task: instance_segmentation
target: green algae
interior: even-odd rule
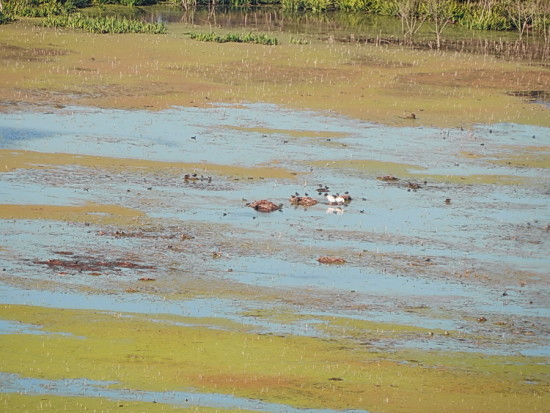
[[[135,209],[116,205],[111,205],[92,203],[77,206],[39,205],[34,204],[30,205],[16,204],[0,204],[0,219],[26,219],[55,220],[73,222],[82,222],[106,225],[114,224],[122,226],[131,226],[142,225],[147,221],[147,217],[141,212]]]
[[[492,164],[508,166],[519,168],[533,168],[550,169],[550,154],[538,153],[535,154],[531,153],[523,153],[517,154],[512,155],[504,155],[496,156],[500,159],[489,160]]]
[[[535,185],[538,180],[530,178],[511,175],[487,174],[453,175],[446,175],[425,173],[426,168],[416,165],[403,163],[387,162],[372,160],[328,160],[326,161],[317,161],[310,163],[314,165],[343,170],[355,171],[366,174],[372,178],[387,175],[391,175],[401,179],[410,179],[420,181],[461,184],[470,185],[508,185],[512,186],[519,185]]]
[[[546,380],[544,358],[522,357],[502,357],[451,352],[398,351],[386,354],[371,352],[365,346],[348,339],[323,339],[308,337],[262,335],[233,330],[215,330],[198,326],[183,326],[128,314],[9,305],[1,305],[0,318],[36,325],[46,332],[64,332],[72,335],[46,335],[6,334],[0,344],[3,356],[0,360],[0,368],[5,372],[46,379],[88,378],[94,380],[117,381],[113,388],[129,388],[137,390],[164,391],[195,388],[201,391],[231,394],[301,407],[343,409],[350,408],[389,412],[408,411],[437,412],[444,406],[453,406],[454,412],[469,411],[480,406],[487,412],[512,411],[542,411],[548,402],[548,393],[544,391]],[[178,318],[171,315],[170,322]],[[399,328],[388,326],[389,330]]]
[[[4,411],[19,412],[53,412],[80,413],[84,411],[90,411],[106,413],[112,413],[121,411],[135,413],[179,412],[202,413],[247,412],[243,410],[234,410],[199,406],[183,407],[178,407],[166,404],[155,402],[118,401],[97,397],[56,396],[47,394],[41,395],[35,395],[7,393],[0,393],[0,404]]]
[[[100,156],[71,154],[65,153],[47,153],[31,151],[6,149],[0,149],[0,165],[5,165],[0,171],[6,172],[21,168],[30,169],[51,168],[68,165],[116,170],[127,169],[137,170],[148,173],[157,173],[161,171],[183,176],[186,171],[197,171],[222,175],[231,176],[257,178],[270,178],[295,179],[298,173],[282,168],[266,167],[258,166],[249,168],[240,166],[200,163],[167,162],[125,158],[116,158]]]
[[[327,111],[370,121],[393,125],[426,125],[454,127],[483,123],[511,122],[544,126],[550,126],[545,105],[525,103],[521,97],[511,95],[507,92],[519,90],[546,90],[549,83],[550,70],[541,66],[537,71],[527,62],[512,62],[464,53],[411,50],[397,47],[380,47],[368,44],[321,42],[298,46],[286,44],[273,48],[247,44],[223,44],[194,42],[185,33],[188,25],[171,23],[165,36],[133,34],[106,36],[34,27],[32,21],[24,20],[5,26],[0,34],[0,56],[6,56],[7,64],[0,67],[0,97],[5,110],[11,109],[10,102],[37,104],[75,104],[107,108],[146,109],[157,110],[177,106],[209,107],[214,102],[266,102],[291,108]],[[403,115],[415,112],[418,118],[412,122]]]
[[[410,171],[420,171],[426,168],[412,164],[379,161],[375,160],[318,160],[310,163],[313,165],[333,168],[338,169],[349,169],[364,172],[374,177],[378,175],[392,175],[408,177],[416,176]]]

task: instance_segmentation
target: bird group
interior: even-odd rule
[[[270,201],[264,199],[264,200],[255,201],[247,204],[246,205],[260,212],[271,212],[281,210],[284,204],[276,204]],[[347,191],[342,195],[338,194],[334,195],[325,192],[325,187],[322,187],[318,194],[324,193],[329,205],[336,206],[340,206],[351,202],[352,198]],[[300,206],[312,206],[317,204],[320,202],[306,193],[302,196],[297,192],[289,197],[289,201],[291,205]]]

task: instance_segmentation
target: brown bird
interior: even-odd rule
[[[313,198],[308,196],[304,196],[292,195],[290,199],[290,203],[294,205],[307,206],[311,206],[315,205],[319,202]]]
[[[245,204],[248,206],[260,212],[271,212],[279,210],[281,210],[283,206],[283,204],[276,205],[276,204],[270,201],[266,200],[258,200],[260,201],[255,201],[251,203]]]

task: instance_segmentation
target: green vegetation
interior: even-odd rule
[[[0,25],[3,24],[5,24],[10,22],[13,20],[10,15],[6,14],[4,14],[1,10],[0,12]]]
[[[226,43],[226,42],[249,43],[261,44],[266,45],[277,45],[278,42],[277,38],[271,37],[265,34],[261,33],[235,34],[229,33],[231,34],[221,35],[211,32],[209,33],[190,33],[190,38],[201,41],[210,42]]]
[[[438,48],[441,43],[441,34],[447,25],[452,24],[461,25],[473,30],[513,30],[518,32],[520,38],[531,33],[536,33],[544,37],[545,41],[550,42],[550,1],[546,0],[376,0],[170,0],[174,6],[186,9],[203,6],[243,6],[263,4],[279,5],[287,12],[306,11],[320,14],[331,11],[341,11],[400,17],[402,23],[404,40],[409,42],[421,26],[425,24],[429,25],[436,37]],[[155,4],[161,0],[0,0],[0,23],[4,23],[15,17],[42,17],[69,14],[80,8],[96,5],[102,8],[107,4],[119,4],[131,7]],[[210,41],[240,41],[238,40],[216,38]],[[264,40],[259,41],[265,45]]]
[[[138,33],[161,34],[166,33],[166,26],[162,23],[145,23],[140,21],[123,18],[109,16],[103,17],[87,17],[77,13],[73,14],[63,15],[58,16],[52,15],[45,18],[43,22],[44,26],[49,27],[62,27],[82,29],[94,33],[107,33],[111,34],[120,33]]]

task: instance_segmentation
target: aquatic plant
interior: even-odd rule
[[[297,44],[302,45],[311,43],[306,39],[302,38],[296,38],[292,36],[290,39],[290,44]]]
[[[291,11],[306,10],[316,12],[322,12],[336,8],[331,0],[281,0],[281,4],[284,9]]]
[[[213,32],[207,33],[190,33],[189,35],[191,39],[207,42],[211,42],[224,43],[228,42],[247,43],[251,43],[267,45],[276,45],[279,43],[277,38],[271,37],[265,34],[261,33],[254,33],[250,32],[247,34],[234,34],[232,33],[224,35],[220,35]]]
[[[0,12],[0,25],[3,24],[5,24],[10,22],[13,20],[10,15],[6,14],[1,11]]]
[[[66,12],[67,9],[64,4],[56,0],[12,0],[5,3],[5,12],[10,15],[24,17],[44,17],[50,15],[58,15]]]
[[[81,29],[95,33],[107,33],[111,34],[120,33],[138,33],[161,34],[166,33],[166,26],[162,23],[145,23],[141,21],[112,16],[100,17],[90,17],[84,16],[79,13],[56,16],[49,16],[44,19],[43,25],[47,27],[63,27]]]

